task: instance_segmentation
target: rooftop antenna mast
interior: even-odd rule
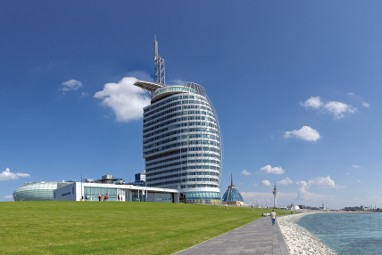
[[[154,42],[154,50],[155,56],[154,54],[155,72],[155,83],[162,84],[160,85],[165,85],[165,60],[161,57],[159,56],[158,45],[158,40],[157,42],[156,37],[155,35]]]

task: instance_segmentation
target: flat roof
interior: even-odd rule
[[[179,193],[180,192],[176,189],[163,188],[157,187],[139,186],[128,184],[116,184],[98,183],[76,182],[75,181],[76,185],[81,185],[84,187],[95,187],[114,188],[124,189],[133,190],[140,190],[155,192],[177,193]]]

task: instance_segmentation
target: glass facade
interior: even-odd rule
[[[143,202],[170,202],[170,203],[174,202],[174,194],[167,192],[160,192],[149,190],[151,191],[145,190],[131,190],[115,188],[97,187],[84,187],[84,201],[127,201],[138,202],[136,201]]]
[[[54,198],[54,191],[57,187],[58,182],[35,182],[33,183],[26,183],[20,187],[15,190],[13,194],[14,201],[30,201],[49,200],[53,200]]]
[[[239,191],[234,187],[236,186],[230,185],[227,190],[224,194],[222,198],[222,201],[226,203],[239,202],[244,202],[244,200],[242,196]]]
[[[118,201],[118,195],[124,195],[124,192],[115,188],[95,187],[84,187],[84,200],[87,201],[95,201],[97,200],[102,201],[106,200],[111,201]]]
[[[149,106],[144,108],[143,152],[146,165],[146,181],[148,186],[178,189],[183,193],[183,199],[190,203],[220,203],[221,151],[220,131],[216,113],[202,86],[195,83],[188,83],[184,85],[167,86],[156,90]]]

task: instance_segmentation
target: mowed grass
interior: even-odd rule
[[[253,221],[269,210],[238,207],[230,207],[226,209],[220,206],[194,205],[189,204],[112,202],[50,202],[6,202],[0,203],[0,254],[171,254]]]

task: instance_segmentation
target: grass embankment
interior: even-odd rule
[[[186,248],[243,225],[261,216],[262,212],[269,212],[269,210],[234,207],[226,209],[219,206],[194,205],[186,204],[98,202],[10,202],[0,204],[0,254],[169,254]],[[279,215],[284,212],[280,210]]]

